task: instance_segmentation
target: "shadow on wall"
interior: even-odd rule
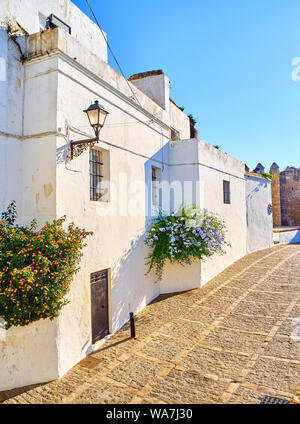
[[[167,188],[169,181],[168,159],[168,143],[162,147],[149,159],[145,162],[144,167],[145,189],[145,211],[146,217],[151,218],[152,215],[158,214],[159,211],[168,212],[169,210],[169,194]],[[157,191],[157,206],[153,205],[153,193]],[[153,191],[153,184],[155,180],[157,189]]]
[[[123,251],[122,257],[117,259],[111,271],[111,280],[112,284],[111,291],[111,308],[113,312],[112,321],[112,332],[119,330],[129,319],[130,312],[138,313],[148,304],[160,294],[160,287],[159,283],[155,283],[156,279],[152,273],[146,275],[148,268],[146,264],[146,259],[149,252],[144,243],[145,232],[149,219],[152,214],[152,166],[159,167],[162,171],[161,175],[162,179],[168,179],[167,166],[163,167],[162,162],[167,159],[167,147],[161,147],[151,159],[146,161],[144,165],[145,199],[144,205],[145,209],[144,223],[143,227],[138,230],[136,236],[131,239],[130,248]]]
[[[122,257],[116,261],[115,265],[112,269],[111,276],[112,285],[111,289],[112,297],[112,309],[114,313],[112,320],[112,330],[114,332],[121,328],[129,319],[130,312],[138,313],[148,304],[160,295],[160,287],[159,283],[155,283],[156,279],[154,273],[146,274],[149,268],[146,264],[146,259],[149,253],[148,247],[144,243],[145,231],[148,223],[153,213],[152,204],[152,167],[156,167],[161,170],[161,180],[168,180],[168,167],[162,164],[168,162],[168,144],[159,149],[151,158],[145,162],[144,167],[145,197],[145,201],[144,205],[145,209],[145,223],[138,233],[135,238],[131,240],[130,248],[124,251]]]
[[[114,313],[112,324],[112,331],[114,332],[120,329],[129,319],[129,312],[138,313],[149,303],[159,295],[160,289],[159,284],[154,282],[156,280],[152,274],[145,275],[147,271],[146,258],[148,254],[148,250],[144,243],[144,234],[136,237],[131,243],[130,249],[125,251],[115,267],[113,267],[111,275],[112,286],[111,290],[112,298],[112,309]]]
[[[255,195],[256,194],[259,192],[261,187],[267,188],[267,183],[260,182],[258,186],[248,194],[246,199],[249,200],[251,200]]]
[[[300,244],[300,230],[297,231],[293,232],[292,233],[292,238],[290,239],[289,244]]]
[[[251,200],[252,200],[255,195],[258,194],[261,188],[267,188],[267,183],[265,182],[260,182],[258,186],[249,193],[246,197],[246,203]],[[247,225],[249,228],[249,212],[247,207],[246,209],[246,217]]]
[[[68,144],[66,144],[56,149],[56,163],[57,165],[66,162],[68,149]]]

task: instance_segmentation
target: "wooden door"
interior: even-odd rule
[[[108,312],[108,270],[92,273],[90,278],[91,286],[91,309],[92,331],[92,342],[93,344],[105,337],[109,333]]]

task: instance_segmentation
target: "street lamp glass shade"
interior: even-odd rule
[[[94,129],[98,129],[103,127],[105,123],[106,118],[109,112],[106,111],[103,106],[101,106],[97,100],[96,100],[94,104],[90,105],[88,109],[84,110],[85,114],[86,112],[88,117],[90,124]]]

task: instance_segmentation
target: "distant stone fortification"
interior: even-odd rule
[[[300,226],[300,168],[288,167],[283,171],[280,172],[279,166],[275,163],[273,163],[270,169],[269,173],[273,175],[277,175],[277,178],[272,179],[272,183],[271,187],[272,191],[273,219],[273,226]],[[263,165],[259,163],[253,172],[262,173],[260,172],[265,172]]]

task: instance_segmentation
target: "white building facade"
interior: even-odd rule
[[[255,251],[273,246],[273,225],[272,210],[271,185],[271,180],[259,174],[250,173],[246,173],[245,177],[246,183],[246,208],[247,230],[247,252],[250,253]]]
[[[31,1],[30,11],[25,0],[6,0],[0,4],[0,77],[0,212],[12,201],[16,201],[20,224],[26,225],[35,217],[41,226],[47,221],[67,215],[67,221],[93,232],[84,251],[80,273],[74,278],[69,296],[70,302],[55,321],[44,320],[22,327],[8,330],[0,350],[0,391],[59,378],[110,334],[116,332],[128,320],[130,312],[137,313],[161,293],[168,293],[198,288],[249,251],[249,233],[251,229],[247,223],[245,164],[198,139],[190,139],[190,120],[170,99],[169,79],[161,70],[136,75],[128,81],[107,65],[106,44],[97,26],[68,0]],[[161,210],[169,214],[183,203],[194,203],[220,215],[227,225],[227,240],[231,245],[224,256],[217,256],[186,268],[175,265],[167,266],[162,281],[157,283],[154,274],[145,275],[147,250],[143,242],[147,219]],[[110,112],[97,145],[70,161],[70,142],[93,137],[93,132],[83,111],[96,99]],[[93,188],[93,168],[96,162],[101,164],[101,200]],[[101,292],[102,314],[93,318],[91,305],[100,296],[97,290]],[[256,247],[251,241],[251,250],[270,246],[269,234],[267,230]],[[61,21],[61,25],[47,29],[46,20],[52,14]],[[93,319],[99,320],[97,330],[100,338],[93,334]],[[259,200],[256,214],[265,214]],[[162,188],[158,193],[154,185],[160,182]],[[269,183],[266,196],[270,196]]]

